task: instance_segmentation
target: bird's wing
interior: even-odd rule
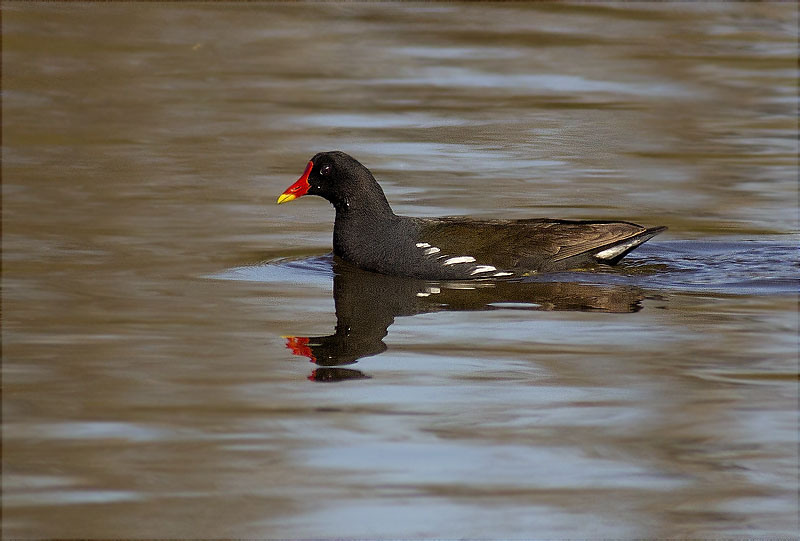
[[[628,222],[599,222],[539,219],[523,220],[470,220],[462,218],[441,218],[437,219],[419,219],[420,240],[439,248],[443,254],[454,256],[473,256],[478,263],[495,265],[499,268],[512,268],[521,264],[537,266],[538,262],[559,261],[629,239],[645,231],[644,227]]]

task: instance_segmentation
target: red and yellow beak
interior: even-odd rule
[[[307,166],[302,176],[279,196],[276,203],[279,204],[291,201],[306,194],[310,187],[308,182],[308,178],[313,167],[313,162],[309,161]]]

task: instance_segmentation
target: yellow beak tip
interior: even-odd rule
[[[292,201],[292,200],[296,199],[296,196],[289,194],[282,194],[278,197],[277,202],[277,204],[280,204]]]

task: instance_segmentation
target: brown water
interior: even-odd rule
[[[797,8],[794,3],[610,4],[87,4],[3,2],[2,70],[3,533],[4,537],[177,537],[418,537],[796,537],[798,500]],[[613,218],[671,227],[612,270],[536,276],[520,284],[446,284],[382,278],[331,260],[332,208],[311,197],[276,208],[274,201],[318,150],[346,150],[373,170],[398,213],[417,215]]]

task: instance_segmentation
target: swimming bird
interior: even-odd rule
[[[317,153],[308,163],[301,177],[278,197],[277,204],[288,202],[305,195],[318,195],[331,202],[336,211],[333,235],[333,254],[360,268],[385,274],[437,280],[494,279],[581,268],[598,264],[614,265],[635,248],[667,228],[662,226],[648,228],[627,221],[593,221],[537,218],[527,219],[474,219],[462,217],[423,218],[395,215],[382,189],[369,170],[352,156],[340,151]]]

